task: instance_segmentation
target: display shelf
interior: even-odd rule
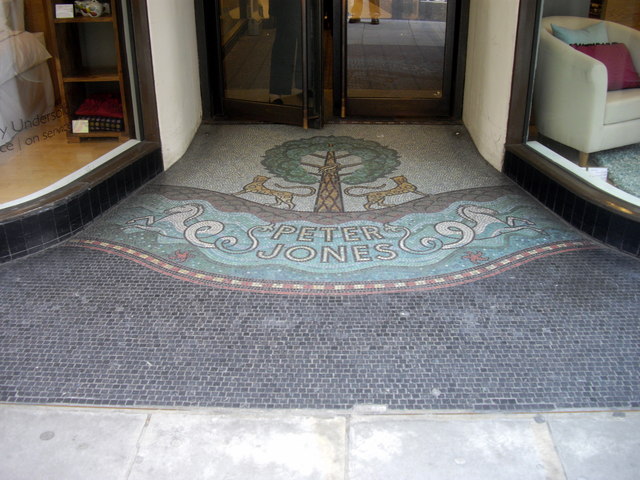
[[[79,143],[82,139],[101,138],[111,138],[125,140],[129,138],[121,132],[103,131],[99,132],[79,133],[68,133],[67,138],[68,142],[73,143]]]
[[[70,123],[80,115],[75,114],[86,99],[90,99],[97,95],[109,95],[120,103],[123,114],[121,131],[98,130],[87,133],[73,133],[69,127],[68,139],[71,143],[84,138],[130,138],[125,76],[124,71],[126,66],[121,49],[118,19],[117,2],[110,0],[110,14],[98,17],[77,16],[73,18],[55,18],[56,5],[62,3],[57,0],[46,0],[51,27],[55,40],[52,51],[56,67],[61,103]]]
[[[63,82],[119,82],[120,77],[117,71],[114,71],[108,68],[100,70],[94,70],[96,69],[73,72],[63,77]]]
[[[96,17],[85,17],[63,18],[54,18],[53,22],[56,24],[65,23],[109,23],[113,21],[111,15],[106,16]]]

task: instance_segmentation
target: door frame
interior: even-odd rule
[[[231,111],[236,108],[240,114],[257,113],[265,120],[269,120],[267,107],[274,107],[253,102],[240,102],[225,106],[224,97],[224,80],[221,66],[223,57],[222,47],[217,36],[220,29],[219,0],[195,0],[196,28],[200,68],[199,69],[203,115],[203,121],[209,122],[229,112],[225,111],[231,106]],[[435,116],[449,121],[460,122],[462,117],[462,113],[469,19],[470,0],[456,0],[453,32],[447,31],[447,41],[451,48],[450,52],[449,71],[448,94],[443,93],[443,97],[447,96],[447,111]],[[343,32],[335,26],[340,24],[343,8],[333,8],[334,41],[333,46],[333,117],[346,117],[346,106],[343,102],[346,85],[342,85],[342,67],[336,68],[336,62],[343,62],[342,47]],[[317,48],[318,56],[312,80],[320,83],[316,93],[320,98],[318,105],[320,112],[310,120],[310,127],[321,127],[327,112],[321,112],[323,103],[321,99],[324,92],[322,86],[324,50]],[[302,125],[303,121],[299,108],[286,113],[287,107],[280,107],[280,113],[289,117],[293,123]],[[318,22],[321,32],[322,16],[325,2],[331,2],[342,5],[342,0],[318,0],[320,14],[311,21]],[[386,106],[380,113],[387,114],[389,106]]]
[[[220,35],[221,30],[220,17],[220,0],[195,0],[196,29],[200,69],[199,68],[203,114],[203,122],[213,121],[217,118],[232,117],[249,120],[273,122],[316,128],[321,126],[322,65],[319,61],[317,68],[309,66],[310,51],[315,45],[308,45],[313,42],[319,44],[314,48],[320,56],[319,40],[312,33],[321,31],[322,20],[321,14],[311,15],[307,13],[312,7],[309,0],[300,0],[302,9],[301,35],[303,39],[302,57],[303,69],[303,84],[309,87],[303,89],[303,106],[299,107],[224,98],[224,53]],[[309,91],[317,92],[315,105],[309,98]]]
[[[453,0],[455,7],[447,12],[447,29],[445,43],[445,71],[442,97],[437,99],[410,100],[410,102],[400,102],[396,99],[387,99],[347,98],[346,71],[347,58],[346,39],[347,13],[346,8],[347,0],[324,0],[334,2],[333,21],[334,47],[333,100],[333,114],[343,118],[351,116],[402,117],[438,118],[453,121],[460,121],[462,117],[463,100],[469,20],[470,0]],[[388,111],[394,111],[390,116]]]
[[[334,2],[333,23],[333,35],[339,46],[334,48],[334,100],[334,114],[343,118],[353,116],[394,117],[415,117],[426,118],[443,117],[449,119],[461,119],[462,99],[467,39],[469,8],[469,0],[448,0],[445,41],[443,88],[441,97],[429,99],[363,98],[348,98],[346,72],[348,55],[346,42],[347,28],[347,0],[329,0]]]

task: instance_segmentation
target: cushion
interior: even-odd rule
[[[588,55],[601,62],[606,66],[608,77],[608,90],[611,91],[629,88],[640,88],[640,78],[636,71],[630,54],[626,46],[621,43],[613,43],[615,44],[593,45],[571,45],[577,50]]]
[[[605,23],[603,22],[599,22],[583,29],[575,30],[570,29],[551,24],[553,35],[568,44],[585,44],[608,43],[609,41]]]
[[[75,112],[76,115],[91,117],[123,118],[123,111],[121,101],[116,95],[108,94],[94,94],[85,99],[78,109]]]
[[[89,124],[89,132],[96,132],[113,131],[118,132],[124,130],[124,120],[121,118],[116,118],[96,116],[80,116],[76,119],[83,119],[88,120]]]

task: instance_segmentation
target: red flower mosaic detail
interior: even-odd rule
[[[479,252],[473,252],[469,251],[461,258],[465,259],[469,259],[468,260],[475,264],[481,263],[489,260],[488,258],[484,257],[482,252],[478,251]]]
[[[170,260],[174,260],[180,262],[184,262],[190,258],[193,254],[189,251],[184,252],[179,250],[176,250],[174,254],[171,256],[167,258]]]

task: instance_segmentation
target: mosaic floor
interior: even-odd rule
[[[594,246],[551,215],[485,164],[472,148],[464,129],[448,126],[352,126],[332,126],[321,132],[302,132],[286,127],[260,126],[228,126],[204,129],[185,159],[180,164],[70,243],[119,255],[165,274],[190,282],[233,289],[290,294],[353,294],[432,289],[455,285],[491,276],[543,256]],[[215,134],[235,141],[216,141]]]
[[[272,126],[203,127],[185,158],[67,244],[0,266],[0,402],[128,406],[279,408],[345,408],[374,403],[394,409],[547,410],[574,408],[640,408],[640,290],[640,261],[593,244],[542,208],[479,158],[465,131],[453,127],[348,125],[311,132]],[[365,208],[368,193],[393,189],[399,175],[415,187]],[[269,177],[264,184],[273,190],[302,193],[279,203],[270,195],[247,192],[257,176]],[[335,173],[332,195],[321,196],[330,173]],[[315,211],[320,197],[322,207],[344,211]]]

